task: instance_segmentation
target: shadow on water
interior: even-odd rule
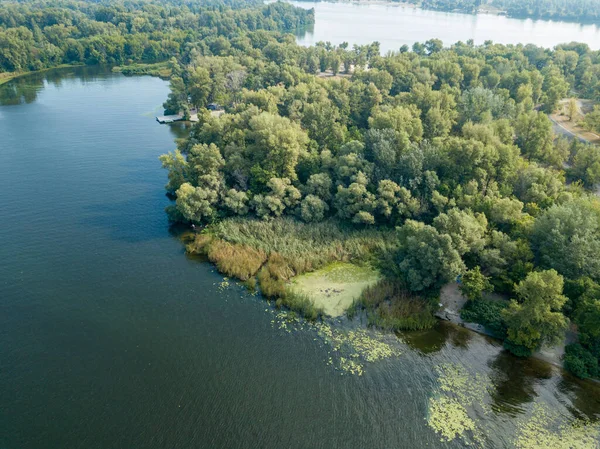
[[[398,334],[408,346],[424,354],[432,354],[438,352],[448,344],[456,348],[466,349],[474,334],[470,331],[466,329],[444,321],[439,321],[433,329],[421,331],[402,332]]]
[[[600,420],[600,382],[591,380],[582,380],[575,377],[570,374],[565,372],[561,380],[557,386],[557,390],[562,394],[569,398],[571,404],[567,405],[573,415],[592,420]]]
[[[536,359],[522,359],[515,356],[506,351],[502,351],[488,364],[491,369],[490,377],[495,387],[491,395],[493,410],[498,413],[506,414],[510,416],[517,416],[525,410],[525,405],[534,401],[537,396],[536,387],[539,383],[552,378],[554,369],[550,364]]]
[[[30,104],[36,101],[39,92],[44,89],[46,85],[52,85],[58,88],[62,86],[64,80],[68,78],[76,78],[83,83],[93,81],[99,78],[105,77],[107,68],[102,66],[77,66],[73,67],[53,69],[28,74],[14,79],[1,86],[0,87],[0,105],[5,106],[24,104]]]

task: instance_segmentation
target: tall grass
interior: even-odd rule
[[[359,299],[350,310],[351,315],[355,313],[357,309],[366,309],[368,318],[369,324],[383,329],[395,331],[400,330],[421,330],[428,329],[434,326],[436,321],[433,315],[435,301],[431,298],[417,296],[405,289],[400,281],[384,279],[376,284],[368,287],[363,291]]]
[[[285,259],[296,274],[313,271],[335,261],[379,261],[380,255],[395,247],[396,240],[393,229],[358,229],[351,226],[346,226],[335,220],[312,224],[306,224],[287,217],[268,221],[245,218],[235,218],[225,220],[211,227],[211,233],[217,237],[232,243],[244,244],[264,251],[268,254],[278,253]]]
[[[250,285],[255,285],[255,275],[262,294],[269,299],[276,300],[277,306],[283,306],[300,313],[308,319],[316,319],[322,315],[322,310],[316,308],[310,298],[291,291],[287,286],[290,279],[299,274],[316,270],[328,264],[338,261],[369,262],[375,265],[395,248],[396,240],[392,230],[359,229],[331,220],[316,224],[305,224],[290,218],[282,218],[268,221],[246,218],[232,218],[221,221],[195,237],[186,247],[189,253],[204,255],[215,264],[221,273],[240,279]]]

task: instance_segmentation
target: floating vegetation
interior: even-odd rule
[[[451,364],[445,364],[435,368],[438,373],[438,381],[440,384],[440,390],[447,394],[455,396],[458,402],[467,406],[477,403],[482,404],[487,393],[492,386],[491,382],[487,376],[478,373],[474,374],[469,373],[463,366]]]
[[[457,437],[464,435],[466,431],[475,431],[475,422],[469,417],[466,409],[460,404],[458,400],[443,396],[435,398],[431,398],[429,405],[429,418],[428,423],[434,430],[442,436],[442,440],[447,441],[453,440]]]
[[[480,374],[471,374],[462,366],[451,364],[446,364],[436,367],[438,374],[439,390],[438,395],[430,399],[429,404],[428,425],[436,432],[441,435],[443,441],[451,441],[460,437],[469,445],[470,441],[483,448],[484,434],[478,426],[474,418],[469,415],[469,410],[479,406],[486,414],[489,410],[484,401],[488,391],[492,385],[488,378]]]
[[[361,376],[364,372],[364,367],[366,363],[372,363],[396,356],[401,353],[390,344],[384,341],[384,335],[370,332],[364,329],[350,330],[337,329],[327,323],[317,323],[312,326],[316,329],[318,334],[331,348],[331,353],[339,356],[339,369],[344,372]]]
[[[395,337],[377,333],[364,329],[351,330],[336,328],[332,324],[325,322],[312,323],[298,318],[294,312],[280,311],[264,309],[273,313],[272,326],[288,333],[293,331],[306,330],[316,332],[317,336],[315,339],[320,338],[328,347],[327,365],[333,365],[339,372],[360,376],[364,375],[366,364],[373,363],[399,355],[401,353],[391,344],[384,340]]]
[[[516,449],[600,449],[600,424],[578,419],[567,423],[559,414],[550,410],[546,407],[536,403],[530,418],[519,426],[515,443]]]
[[[219,291],[223,291],[229,288],[230,286],[229,278],[225,277],[218,285],[218,287]]]

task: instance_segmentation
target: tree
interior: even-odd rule
[[[433,224],[440,234],[448,235],[451,237],[453,246],[461,256],[469,252],[476,253],[481,252],[485,245],[485,235],[487,228],[487,220],[484,214],[474,214],[468,209],[464,211],[454,208],[446,213],[442,213],[434,219]]]
[[[179,150],[176,150],[172,153],[164,154],[158,157],[162,164],[162,167],[168,170],[168,182],[165,187],[168,193],[173,194],[181,187],[181,185],[189,180],[190,173],[190,169],[186,159]]]
[[[343,219],[350,220],[354,223],[361,224],[374,224],[375,220],[372,214],[376,205],[375,196],[367,190],[368,181],[365,175],[360,171],[356,180],[348,187],[338,186],[334,201],[338,216]]]
[[[177,197],[176,204],[177,209],[186,220],[197,223],[207,222],[216,216],[216,211],[215,206],[218,199],[218,193],[210,188],[194,187],[189,183],[185,183],[180,186],[176,193]]]
[[[307,195],[301,203],[301,218],[306,222],[318,222],[324,219],[325,215],[329,208],[327,204],[320,198],[314,195]]]
[[[163,104],[164,110],[165,115],[175,115],[180,113],[180,112],[187,103],[187,97],[186,88],[182,78],[177,76],[171,77],[170,87],[171,91],[166,102]]]
[[[480,300],[482,297],[483,292],[489,292],[493,291],[493,287],[489,280],[489,278],[481,273],[480,269],[478,266],[473,269],[467,271],[462,275],[459,287],[460,292],[471,301]]]
[[[503,317],[508,327],[507,348],[518,355],[530,353],[538,349],[544,344],[553,344],[559,341],[567,327],[568,321],[560,311],[568,299],[563,294],[563,277],[553,270],[538,272],[531,272],[516,288],[518,301],[512,300],[510,306],[503,311]]]
[[[223,200],[223,204],[232,214],[242,216],[246,215],[249,211],[249,205],[248,207],[249,198],[246,192],[240,191],[233,189],[229,189],[224,196]]]
[[[545,114],[534,111],[530,111],[519,115],[515,123],[516,143],[526,157],[536,160],[554,165],[561,168],[566,155],[555,154],[553,144],[554,136],[552,128],[552,124]]]
[[[399,230],[399,248],[396,258],[400,274],[409,289],[413,291],[420,291],[439,288],[454,279],[465,270],[465,266],[459,254],[452,246],[452,240],[449,235],[441,234],[434,227],[412,220],[408,220]]]
[[[293,186],[288,178],[271,178],[267,184],[269,193],[265,195],[260,194],[255,196],[253,200],[254,205],[257,215],[262,218],[269,218],[273,216],[277,217],[281,216],[286,209],[292,209],[297,206],[301,198],[301,194],[299,190]]]
[[[595,145],[579,144],[575,145],[576,151],[571,168],[568,171],[570,177],[581,180],[587,188],[594,188],[600,181],[600,147]]]
[[[585,198],[553,206],[535,220],[531,237],[531,243],[538,263],[541,267],[555,269],[561,274],[572,279],[584,276],[588,276],[595,280],[600,280],[600,235],[600,205],[596,199],[589,199]]]
[[[298,124],[292,122],[287,118],[264,112],[251,118],[248,124],[247,136],[249,142],[247,154],[252,163],[257,164],[266,172],[271,174],[275,177],[289,178],[291,180],[295,180],[297,176],[295,168],[301,155],[305,154],[308,142],[308,137]]]
[[[421,207],[419,200],[414,198],[409,190],[403,187],[390,180],[383,180],[379,182],[377,192],[377,211],[388,221],[392,223],[396,223],[407,218],[411,218],[418,214]]]
[[[567,114],[568,116],[570,121],[574,121],[573,120],[576,116],[578,112],[578,108],[576,100],[574,98],[570,98],[567,105]]]

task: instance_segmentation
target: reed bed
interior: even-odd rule
[[[216,265],[221,273],[244,281],[252,287],[257,281],[264,296],[275,301],[278,306],[283,306],[300,313],[308,319],[315,319],[323,314],[308,297],[292,291],[288,287],[288,283],[293,277],[307,272],[311,272],[337,261],[377,264],[395,248],[396,239],[391,229],[362,229],[343,225],[336,221],[332,220],[316,224],[304,224],[292,218],[283,218],[267,221],[244,218],[234,218],[224,220],[211,226],[202,233],[196,235],[186,248],[189,253],[203,255]]]
[[[379,328],[395,331],[404,330],[422,330],[432,328],[437,321],[433,315],[434,310],[435,298],[424,298],[409,292],[399,281],[384,279],[374,285],[365,288],[359,299],[349,311],[350,316],[356,313],[357,309],[365,309],[367,313],[369,324]]]

